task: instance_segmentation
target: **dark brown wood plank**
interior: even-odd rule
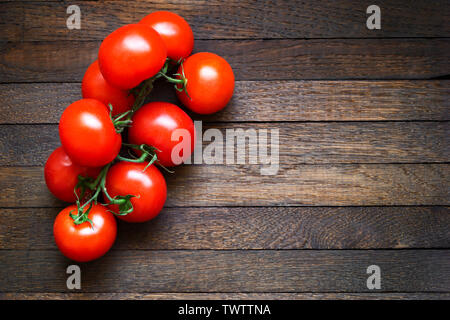
[[[425,79],[450,75],[450,39],[332,39],[330,40],[252,40],[244,41],[222,40],[198,40],[195,51],[212,51],[226,58],[233,68],[237,80],[287,80],[320,79],[324,80],[343,79]],[[80,82],[89,64],[96,59],[99,41],[59,41],[57,42],[9,42],[0,44],[0,82]]]
[[[223,137],[218,141],[222,141],[224,150],[223,154],[227,153],[226,144],[233,138],[227,138],[227,131],[240,129],[250,132],[254,129],[255,137],[262,129],[270,133],[273,129],[279,129],[279,164],[315,164],[338,163],[398,163],[447,162],[450,157],[450,150],[448,146],[450,142],[450,122],[385,122],[381,123],[359,122],[333,123],[250,123],[207,124],[203,125],[203,132],[211,128],[219,129]],[[58,134],[58,125],[0,125],[0,166],[30,166],[43,165],[52,151],[60,145]],[[258,154],[259,140],[247,140],[248,149],[253,150],[252,154]],[[203,141],[203,150],[212,142]],[[236,160],[237,147],[235,139],[234,155]],[[270,153],[271,140],[269,136],[267,141]],[[248,150],[245,162],[249,163]],[[225,156],[221,159],[225,162]]]
[[[422,81],[406,81],[237,81],[233,97],[229,105],[222,111],[210,116],[203,116],[191,113],[192,118],[210,122],[279,121],[361,121],[406,120],[450,120],[450,80]],[[81,98],[80,83],[25,83],[23,84],[0,84],[0,124],[57,123],[62,112],[69,104]],[[177,99],[172,86],[158,82],[148,101],[167,101],[181,105]]]
[[[148,250],[211,249],[356,249],[409,248],[450,248],[450,211],[448,207],[303,207],[289,208],[267,207],[249,208],[241,207],[216,208],[165,208],[156,219],[144,224],[130,224],[119,221],[118,237],[113,249],[119,250],[142,249]],[[17,250],[35,250],[56,249],[53,238],[53,221],[61,208],[35,208],[19,209],[0,209],[0,249]]]
[[[259,165],[242,165],[236,166],[214,165],[195,165],[178,167],[175,174],[167,174],[168,196],[166,207],[180,206],[184,207],[195,206],[360,206],[419,205],[450,205],[450,196],[448,188],[450,164],[384,164],[298,165],[282,164],[276,176],[262,176]],[[50,207],[63,205],[50,194],[45,185],[42,167],[0,167],[0,203],[0,207]]]
[[[370,292],[366,285],[367,276],[366,272],[368,265],[378,265],[382,272],[382,289],[378,292],[448,292],[450,285],[450,250],[352,250],[348,251],[336,250],[263,250],[211,251],[207,250],[187,251],[116,251],[112,250],[104,257],[91,263],[81,264],[82,284],[81,292],[147,292],[151,293],[166,292],[314,292]],[[57,251],[20,251],[0,250],[0,260],[5,262],[0,270],[0,287],[2,292],[66,292],[67,266],[73,262],[66,259]]]
[[[351,293],[256,293],[51,293],[43,292],[41,293],[0,293],[0,299],[5,300],[98,300],[176,300],[450,300],[450,293]]]
[[[260,1],[240,0],[228,1],[224,6],[222,1],[212,0],[199,2],[158,0],[156,1],[81,1],[69,2],[80,6],[82,17],[80,30],[69,30],[66,26],[66,9],[69,4],[65,2],[35,2],[20,4],[23,9],[10,15],[12,20],[19,22],[26,41],[34,40],[101,40],[108,34],[124,24],[135,23],[151,12],[158,10],[170,10],[182,15],[191,25],[196,39],[219,39],[230,38],[234,39],[263,38],[342,38],[393,37],[441,37],[450,35],[450,29],[447,22],[450,18],[450,7],[446,0],[436,0],[431,3],[425,0],[415,1],[413,5],[407,0],[387,1],[383,0],[376,2],[382,11],[382,30],[368,30],[366,26],[366,8],[373,3],[369,1],[347,0],[337,2],[320,0],[296,1],[289,0],[275,1]],[[2,29],[0,39],[9,39],[13,36]],[[17,33],[15,40],[21,39]]]
[[[14,2],[0,3],[0,41],[22,41],[24,34],[24,4],[16,1]]]

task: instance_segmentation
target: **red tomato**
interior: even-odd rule
[[[167,51],[164,42],[158,33],[149,26],[142,24],[130,24],[117,29],[105,38],[100,46],[98,59],[101,72],[108,83],[116,87],[123,89],[130,89],[135,87],[143,81],[155,75],[163,66],[167,57]]]
[[[45,165],[44,170],[45,179],[48,189],[59,199],[68,202],[75,202],[76,198],[74,190],[78,182],[78,176],[90,177],[94,179],[97,177],[100,172],[100,168],[92,168],[80,166],[71,160],[62,147],[59,147],[52,152]],[[76,190],[79,197],[80,195],[80,190]]]
[[[147,221],[157,216],[163,207],[166,199],[167,189],[165,179],[158,169],[153,164],[143,171],[148,163],[136,163],[121,161],[111,167],[107,174],[105,185],[109,195],[113,197],[120,195],[124,196],[129,195],[136,196],[130,199],[133,206],[133,211],[129,214],[117,217],[128,222],[142,222]],[[114,212],[119,213],[118,205],[110,205],[108,208]]]
[[[91,98],[99,100],[108,106],[110,103],[113,107],[113,116],[130,110],[134,103],[135,99],[133,95],[127,91],[111,86],[104,78],[100,71],[98,60],[96,60],[90,65],[85,74],[82,81],[82,94],[83,98]]]
[[[116,221],[114,217],[103,205],[93,205],[88,215],[89,219],[93,222],[93,229],[88,221],[78,225],[75,225],[73,220],[69,214],[76,214],[77,209],[76,205],[72,205],[62,210],[58,215],[55,220],[53,229],[55,241],[57,246],[64,256],[70,259],[80,262],[87,262],[98,258],[104,255],[111,247],[116,239],[117,229]]]
[[[157,153],[158,159],[161,164],[168,167],[180,164],[190,157],[194,149],[195,135],[195,130],[193,121],[183,110],[174,104],[163,102],[153,102],[145,105],[138,110],[134,115],[132,119],[133,123],[129,131],[129,142],[136,145],[145,144],[156,148],[161,151]],[[186,138],[190,138],[190,140],[184,140],[183,134],[186,134]],[[173,151],[179,160],[172,156]],[[181,133],[181,137],[176,137],[177,133]],[[185,148],[178,149],[185,144]],[[177,146],[178,144],[177,150],[173,148]]]
[[[110,162],[116,157],[120,150],[122,141],[121,135],[116,132],[113,124],[110,118],[108,109],[104,104],[97,100],[93,99],[83,99],[73,103],[66,108],[61,117],[59,125],[59,133],[62,145],[65,151],[73,161],[82,166],[95,167],[99,167],[105,165]]]
[[[186,107],[195,112],[201,114],[210,114],[218,111],[224,108],[228,103],[232,96],[234,88],[234,75],[231,67],[224,58],[212,53],[203,52],[197,53],[187,58],[183,64],[184,73],[187,80],[187,88],[188,97],[184,91],[180,92],[177,91],[177,96]],[[177,73],[182,73],[181,65]]]
[[[160,34],[167,48],[167,56],[176,61],[182,58],[187,58],[192,52],[194,44],[194,36],[192,30],[187,22],[180,16],[172,12],[164,11],[156,11],[143,18],[139,23],[148,25]]]

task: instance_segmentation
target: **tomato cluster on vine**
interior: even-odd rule
[[[185,111],[176,105],[166,102],[144,103],[153,88],[153,83],[159,79],[172,83],[180,102],[191,111],[201,114],[211,114],[224,108],[230,100],[234,89],[234,75],[232,69],[225,59],[213,53],[202,52],[191,55],[194,45],[194,37],[190,25],[177,14],[165,10],[149,14],[138,23],[123,26],[108,35],[99,46],[98,59],[90,64],[82,80],[82,99],[74,102],[64,110],[59,123],[59,132],[61,144],[48,158],[44,170],[45,180],[49,190],[60,200],[73,203],[58,214],[54,224],[54,234],[56,245],[65,256],[75,261],[84,262],[99,258],[109,250],[115,241],[117,232],[116,217],[128,222],[144,222],[155,218],[163,208],[167,195],[166,181],[160,170],[179,165],[191,156],[194,149],[196,131],[193,121]],[[181,141],[188,147],[177,150]],[[188,134],[177,136],[177,130]]]

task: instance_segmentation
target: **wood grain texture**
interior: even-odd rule
[[[166,174],[168,189],[167,207],[212,206],[340,206],[421,205],[450,205],[450,196],[448,188],[450,164],[384,164],[296,165],[282,164],[276,176],[262,176],[258,165],[238,165],[234,166],[214,165],[195,165],[178,167],[174,175]],[[42,167],[0,167],[0,187],[3,191],[0,195],[0,207],[51,207],[64,205],[50,194],[45,185]]]
[[[113,251],[98,260],[87,264],[80,264],[82,275],[82,292],[146,292],[150,293],[167,292],[345,292],[370,292],[366,285],[367,277],[366,268],[374,264],[379,266],[383,272],[383,282],[381,292],[447,292],[450,285],[450,250],[359,250],[343,251],[328,250],[324,251],[306,250],[248,250],[214,251],[205,250],[187,251]],[[66,282],[67,278],[66,269],[68,265],[74,263],[65,258],[57,251],[18,251],[0,250],[0,261],[11,261],[0,269],[0,287],[3,292],[67,292]]]
[[[450,300],[450,293],[353,293],[258,293],[49,293],[45,292],[35,293],[0,293],[0,299],[3,300],[66,300],[159,300]]]
[[[196,39],[245,39],[278,38],[355,38],[400,37],[441,37],[450,35],[450,29],[447,22],[450,18],[450,10],[446,0],[436,0],[431,4],[426,0],[415,1],[413,5],[407,0],[394,1],[381,0],[376,3],[382,10],[382,30],[368,30],[366,26],[366,8],[373,3],[368,0],[343,0],[338,3],[323,0],[293,1],[286,0],[276,1],[261,1],[239,0],[227,1],[226,6],[220,0],[198,1],[172,1],[158,0],[152,1],[74,1],[69,3],[79,5],[82,13],[80,30],[69,30],[66,26],[66,9],[68,4],[64,2],[38,2],[2,4],[2,9],[8,10],[12,7],[20,7],[20,11],[14,11],[9,14],[11,20],[15,22],[17,32],[11,33],[3,29],[0,33],[0,40],[28,41],[45,40],[100,40],[119,27],[126,24],[135,23],[151,12],[158,10],[168,10],[176,12],[185,18],[191,26]]]
[[[256,138],[246,140],[247,149],[245,157],[245,163],[250,163],[249,154],[254,155],[260,164],[262,159],[258,157],[259,148],[263,148],[258,139],[264,129],[269,133],[267,138],[268,154],[272,153],[271,138],[271,130],[279,130],[279,159],[277,163],[284,164],[370,163],[398,163],[447,162],[450,157],[450,135],[450,122],[390,122],[384,123],[356,122],[332,123],[252,123],[204,124],[202,132],[212,128],[220,130],[221,136],[217,136],[219,147],[224,150],[220,162],[225,163],[228,142],[233,141],[233,136],[229,136],[230,132],[240,129]],[[52,151],[61,145],[58,137],[58,125],[0,125],[0,166],[30,166],[43,165]],[[228,153],[233,154],[237,162],[237,152],[242,148],[237,146],[237,141],[234,137],[233,149]],[[207,151],[206,147],[212,143],[205,138],[203,145],[203,151]]]
[[[415,81],[236,81],[234,96],[228,106],[220,112],[209,116],[205,116],[189,113],[193,119],[199,119],[209,122],[281,121],[362,121],[405,120],[450,120],[450,80],[425,81]],[[62,112],[71,103],[81,98],[81,85],[77,83],[26,83],[24,84],[0,84],[0,103],[1,107],[0,124],[57,123]],[[164,82],[157,82],[148,101],[166,101],[180,105],[172,87]]]
[[[0,41],[21,41],[24,37],[24,4],[17,2],[9,2],[7,3],[0,3]]]
[[[450,211],[448,207],[302,207],[290,208],[268,207],[251,208],[241,207],[215,208],[165,208],[156,219],[144,224],[129,224],[119,220],[118,237],[114,246],[115,250],[157,250],[242,249],[323,249],[444,248],[450,248]],[[39,250],[56,249],[54,242],[52,229],[54,220],[61,208],[44,208],[8,209],[2,208],[0,212],[0,250]]]
[[[450,39],[332,39],[328,40],[200,40],[196,42],[195,52],[212,51],[224,57],[232,66],[237,80],[293,80],[316,79],[325,80],[342,79],[425,79],[450,75]],[[56,42],[10,42],[0,43],[0,82],[80,82],[89,64],[96,59],[100,41],[58,41]]]

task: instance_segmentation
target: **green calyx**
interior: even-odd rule
[[[131,198],[135,197],[137,196],[131,195],[122,196],[118,195],[118,196],[109,199],[110,203],[108,205],[112,204],[113,205],[118,205],[119,207],[119,211],[118,213],[110,210],[107,210],[114,214],[118,216],[122,216],[126,215],[130,213],[134,210],[131,200]]]
[[[123,143],[124,146],[127,146],[137,150],[140,150],[142,153],[140,157],[138,158],[127,158],[119,155],[115,158],[121,161],[131,162],[136,163],[142,163],[148,160],[149,159],[148,163],[144,169],[144,171],[151,165],[156,161],[158,160],[156,152],[159,151],[157,148],[144,144],[138,145]]]
[[[123,113],[119,114],[114,117],[112,115],[113,108],[112,104],[109,104],[110,112],[110,118],[112,122],[117,133],[122,133],[125,128],[130,126],[132,122],[130,114],[131,116],[132,114],[132,110],[129,110]]]
[[[101,172],[95,180],[94,179],[81,176],[78,176],[78,181],[77,185],[74,190],[76,197],[77,215],[70,213],[70,217],[74,220],[74,224],[78,225],[83,223],[87,221],[91,223],[91,227],[93,228],[93,223],[88,217],[89,213],[93,206],[93,204],[97,204],[97,199],[102,189],[100,185],[104,185],[106,179],[106,175],[111,165],[111,163],[102,168]],[[89,189],[89,190],[93,191],[95,190],[94,194],[82,205],[77,192],[78,187],[82,191],[81,195],[83,200],[85,195],[83,190]]]
[[[183,93],[183,90],[190,100],[191,99],[187,91],[187,86],[188,80],[185,75],[184,70],[182,59],[181,59],[176,63],[180,64],[181,68],[181,73],[176,73],[172,75],[176,77],[177,78],[173,78],[169,76],[161,71],[158,73],[163,77],[169,82],[174,84],[174,88],[178,91]]]
[[[73,212],[72,210],[69,214],[71,218],[72,218],[75,225],[79,225],[85,222],[89,222],[91,225],[92,230],[94,228],[92,220],[91,221],[88,217],[88,215],[93,205],[93,203],[91,202],[89,207],[88,208],[84,213],[82,209],[81,209],[79,201],[77,201],[77,213],[76,215],[71,212]]]

